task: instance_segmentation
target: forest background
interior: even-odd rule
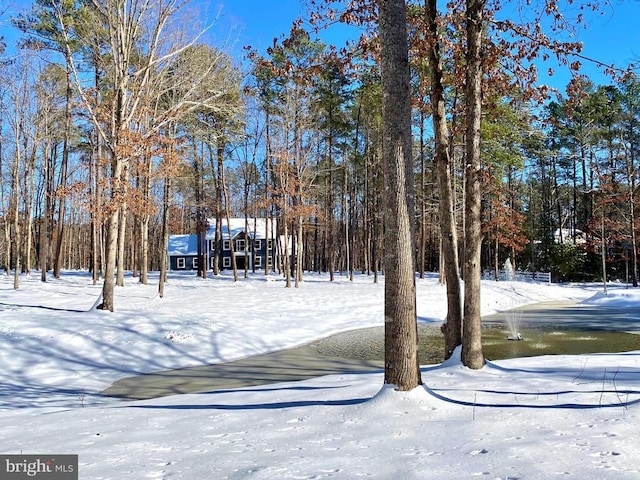
[[[90,2],[37,0],[28,8],[3,11],[6,35],[0,89],[1,169],[0,264],[7,274],[13,271],[18,289],[19,273],[38,269],[43,280],[66,269],[91,269],[95,280],[123,282],[126,270],[146,284],[148,271],[166,269],[166,244],[169,233],[204,233],[207,219],[234,216],[277,218],[280,230],[298,246],[297,263],[287,268],[300,281],[303,271],[380,272],[383,267],[384,236],[381,149],[381,93],[376,15],[372,2],[307,2],[300,20],[260,45],[239,49],[232,16],[202,3],[151,2],[143,9],[108,0]],[[520,10],[512,3],[490,2],[485,33],[482,135],[482,269],[498,271],[508,259],[514,269],[552,272],[555,280],[619,280],[637,284],[640,89],[633,57],[616,64],[586,54],[578,40],[580,30],[604,12],[589,5],[546,3]],[[408,2],[413,120],[416,267],[419,273],[442,270],[441,195],[436,174],[426,2]],[[441,40],[443,90],[450,138],[448,171],[456,231],[464,249],[465,129],[464,48],[460,10],[454,1],[439,15],[437,27]],[[322,39],[338,24],[343,42],[334,45]],[[550,86],[550,69],[567,82]]]

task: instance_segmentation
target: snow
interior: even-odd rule
[[[80,479],[354,479],[358,478],[449,479],[640,479],[640,446],[636,440],[640,409],[640,352],[535,357],[495,361],[474,372],[462,366],[457,355],[443,364],[422,366],[423,386],[405,393],[383,385],[382,372],[330,375],[303,381],[162,397],[143,401],[123,401],[99,395],[117,379],[139,373],[229,361],[301,344],[339,332],[383,324],[383,283],[365,275],[330,282],[326,275],[308,274],[299,289],[285,289],[280,277],[257,275],[234,283],[228,275],[203,280],[190,273],[171,273],[163,299],[158,298],[156,280],[145,286],[130,277],[116,292],[116,313],[91,310],[101,291],[86,272],[63,272],[63,278],[41,283],[38,276],[22,276],[20,289],[14,291],[11,278],[0,276],[0,454],[79,454]],[[609,284],[607,296],[597,284],[569,285],[482,281],[482,315],[527,304],[556,300],[572,300],[588,308],[617,307],[629,309],[640,321],[640,290]],[[446,312],[445,290],[433,276],[417,280],[418,321],[441,324]]]
[[[168,252],[169,256],[193,256],[197,255],[198,237],[194,234],[181,234],[179,235],[172,235],[169,237]]]

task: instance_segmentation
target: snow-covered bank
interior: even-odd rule
[[[42,284],[38,278],[22,278],[21,289],[13,291],[11,279],[0,277],[0,452],[5,453],[79,453],[81,479],[161,478],[210,479],[217,478],[468,478],[475,475],[487,478],[638,478],[640,450],[635,441],[640,375],[637,352],[616,355],[550,356],[494,362],[479,371],[470,371],[453,362],[423,368],[425,387],[405,395],[383,388],[380,374],[334,375],[301,382],[119,404],[95,395],[116,379],[140,372],[227,361],[291,346],[349,329],[382,325],[383,287],[365,276],[329,282],[327,276],[309,274],[300,289],[285,289],[279,278],[258,276],[235,283],[227,276],[206,280],[183,274],[171,275],[164,300],[156,297],[156,283],[145,286],[127,278],[127,286],[117,289],[116,313],[90,311],[102,287],[92,285],[87,273],[66,272],[62,279]],[[568,299],[580,302],[620,304],[639,313],[640,291],[613,285],[605,298],[600,285],[559,285],[487,281],[483,283],[483,315],[529,303]],[[421,322],[441,323],[446,311],[444,288],[432,277],[418,281],[418,315]]]
[[[181,367],[229,361],[305,343],[341,331],[383,324],[383,284],[373,284],[372,277],[357,276],[353,283],[343,278],[331,283],[326,276],[308,275],[299,289],[285,289],[280,278],[259,276],[234,283],[228,275],[203,281],[192,274],[172,274],[163,300],[157,297],[157,284],[142,285],[129,278],[125,287],[116,289],[116,313],[91,310],[100,293],[101,285],[93,285],[87,273],[68,272],[60,279],[42,283],[37,276],[22,278],[20,290],[13,290],[11,278],[0,277],[0,362],[4,367],[0,375],[8,395],[0,397],[0,408],[36,406],[72,406],[80,395],[86,405],[101,400],[91,395],[106,388],[116,379],[134,374]],[[586,299],[592,291],[552,285],[486,282],[483,291],[483,315],[521,304],[560,298]],[[445,315],[444,288],[434,277],[418,281],[418,314],[421,322],[441,322]]]

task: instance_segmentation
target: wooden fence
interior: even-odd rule
[[[525,281],[547,283],[551,283],[551,272],[530,272],[522,271],[508,272],[501,269],[498,274],[499,281]],[[483,278],[488,279],[496,277],[494,271],[487,270],[483,274]]]

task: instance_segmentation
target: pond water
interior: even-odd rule
[[[551,325],[547,323],[529,324],[519,330],[524,340],[520,341],[507,340],[508,332],[504,325],[496,323],[484,323],[482,331],[483,354],[489,360],[494,360],[554,354],[578,354],[640,350],[640,335],[632,333],[593,329],[584,329],[576,326],[562,327]],[[335,335],[313,343],[321,354],[354,359],[383,361],[384,355],[384,335],[382,327],[375,327]],[[419,324],[419,355],[421,364],[431,364],[443,362],[443,336],[438,327]]]
[[[174,394],[202,392],[301,380],[318,376],[338,373],[382,370],[384,354],[384,328],[380,326],[344,332],[297,347],[247,358],[232,362],[156,372],[148,374],[120,379],[102,393],[105,395],[127,399],[142,399]],[[607,309],[550,303],[521,309],[518,313],[522,320],[518,331],[525,340],[519,341],[508,340],[509,332],[506,321],[514,312],[509,312],[483,317],[483,354],[489,360],[556,354],[610,353],[640,350],[640,312],[623,308]],[[418,323],[420,364],[427,365],[443,362],[444,340],[439,327],[426,321]]]
[[[574,327],[559,327],[546,324],[532,325],[519,329],[524,341],[504,341],[506,334],[503,326],[488,323],[483,330],[483,351],[486,358],[490,360],[556,354],[566,354],[570,355],[592,353],[611,353],[631,351],[640,349],[640,335],[632,333],[612,331],[603,329],[597,330]]]

